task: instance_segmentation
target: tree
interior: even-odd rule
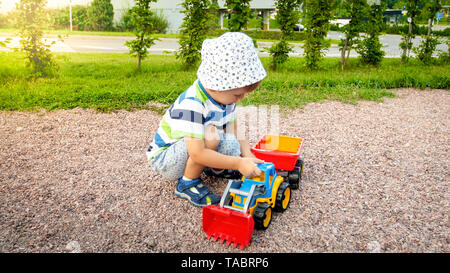
[[[70,19],[69,14],[70,10],[68,6],[63,8],[53,9],[47,9],[47,11],[51,17],[51,23],[52,27],[59,28],[68,28],[70,25]],[[77,30],[84,30],[88,25],[87,14],[88,6],[78,5],[73,5],[72,8],[72,20],[73,28]]]
[[[384,0],[381,2],[385,2],[387,4],[387,8],[390,9],[394,8],[394,5],[401,0]]]
[[[331,43],[325,40],[329,27],[329,20],[331,16],[331,12],[333,9],[333,4],[334,0],[305,0],[306,12],[305,28],[306,40],[303,47],[305,52],[306,66],[310,69],[314,70],[319,68],[319,63]]]
[[[231,10],[231,17],[228,21],[228,27],[230,31],[239,31],[248,25],[249,20],[253,17],[252,16],[250,5],[251,0],[226,0],[226,4],[229,10]]]
[[[200,61],[201,57],[200,51],[203,42],[211,25],[215,11],[215,9],[209,0],[186,0],[181,4],[184,9],[183,13],[185,14],[181,28],[181,37],[179,41],[180,49],[177,54],[177,58],[181,59],[184,65],[188,67],[195,66]]]
[[[298,10],[302,1],[303,0],[276,0],[276,7],[278,10],[276,17],[276,19],[280,26],[282,34],[280,41],[269,48],[269,52],[272,57],[272,68],[276,69],[278,65],[283,63],[287,61],[288,57],[288,53],[292,51],[292,47],[290,47],[287,41],[293,36],[294,28],[300,17],[300,14]]]
[[[408,33],[403,34],[402,41],[400,44],[401,49],[403,50],[402,55],[402,63],[406,63],[409,59],[410,53],[411,50],[413,45],[412,40],[415,36],[413,29],[414,30],[416,18],[420,15],[421,9],[420,11],[419,5],[423,5],[423,0],[405,0],[406,2],[405,8],[406,12],[406,15],[408,19],[409,25]]]
[[[43,77],[52,75],[59,69],[50,51],[50,45],[44,43],[42,40],[44,34],[42,30],[48,27],[49,20],[45,10],[46,0],[21,0],[16,6],[17,11],[15,21],[15,26],[19,33],[21,46],[20,51],[24,52],[28,61],[27,65],[32,67],[33,70],[32,77]]]
[[[11,38],[7,38],[3,41],[0,41],[0,47],[7,47],[7,45],[11,40]],[[0,0],[0,7],[2,3]]]
[[[6,40],[0,41],[0,47],[2,47],[7,48],[7,44],[11,42],[11,40],[13,39],[9,38],[4,39]]]
[[[430,36],[431,34],[433,21],[436,17],[437,12],[438,12],[442,9],[441,0],[429,0],[425,5],[422,12],[428,20],[428,32],[427,36]]]
[[[366,37],[361,41],[357,47],[357,51],[360,55],[362,63],[374,65],[378,65],[381,61],[385,53],[381,48],[382,44],[380,43],[379,36],[382,28],[383,22],[383,15],[385,8],[385,3],[376,0],[369,4],[368,13],[368,20],[366,24]]]
[[[113,5],[111,4],[111,0],[93,0],[90,5],[88,9],[88,19],[91,26],[94,30],[101,30],[99,31],[108,30],[113,30],[113,20],[114,14]]]
[[[141,65],[141,60],[145,58],[148,54],[148,50],[155,42],[156,38],[152,37],[152,33],[154,32],[153,22],[151,19],[153,15],[152,11],[150,9],[150,2],[155,2],[158,0],[136,0],[135,6],[130,9],[130,18],[132,27],[133,27],[136,38],[135,40],[128,41],[124,44],[130,48],[130,54],[137,56],[137,65],[139,69]]]
[[[439,0],[431,0],[427,2],[422,12],[428,20],[428,32],[426,37],[422,37],[424,38],[419,46],[413,49],[417,56],[419,60],[425,63],[431,63],[433,59],[432,56],[439,42],[438,38],[435,37],[431,34],[432,30],[432,24],[437,12],[441,10],[442,6]]]
[[[74,26],[76,26],[77,30],[85,30],[88,26],[88,17],[87,12],[88,14],[88,8],[87,6],[79,5],[74,5],[76,6],[72,6],[73,22]]]
[[[341,40],[340,44],[341,55],[340,64],[342,71],[348,62],[350,52],[359,41],[359,33],[363,24],[363,17],[365,12],[367,8],[366,0],[348,0],[343,3],[343,7],[349,12],[350,20],[348,24],[342,27],[343,31],[345,34],[345,38]]]

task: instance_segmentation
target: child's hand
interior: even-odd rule
[[[261,170],[258,168],[256,164],[261,163],[265,162],[264,161],[254,157],[245,157],[240,159],[240,162],[238,171],[245,176],[250,178],[251,177],[257,176],[261,174]]]

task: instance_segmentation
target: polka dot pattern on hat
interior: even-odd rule
[[[227,32],[219,37],[212,39],[207,39],[202,43],[201,58],[201,64],[197,72],[198,78],[204,87],[216,91],[223,91],[247,86],[260,81],[267,76],[267,74],[259,58],[251,38],[246,34],[239,32]]]

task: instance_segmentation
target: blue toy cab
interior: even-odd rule
[[[283,178],[277,175],[275,167],[273,163],[262,163],[257,165],[261,171],[261,175],[249,178],[243,176],[242,180],[230,180],[221,199],[220,206],[242,212],[251,214],[255,222],[255,228],[260,229],[267,229],[270,224],[272,217],[272,210],[283,212],[288,208],[290,202],[291,190],[289,183],[285,182]]]

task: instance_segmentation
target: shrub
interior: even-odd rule
[[[6,15],[0,14],[0,28],[3,28],[8,26],[9,24],[8,19]]]
[[[86,30],[89,28],[88,14],[88,6],[78,5],[76,5],[72,7],[72,22],[74,29],[81,30],[81,31]]]
[[[185,0],[182,4],[184,9],[183,13],[185,14],[181,28],[181,39],[179,40],[180,50],[177,54],[177,58],[181,60],[186,67],[193,67],[200,61],[201,57],[200,51],[203,42],[206,37],[212,18],[212,8],[210,0]]]
[[[410,21],[409,24],[408,31],[403,34],[402,41],[399,46],[400,46],[403,51],[402,56],[402,62],[405,63],[409,60],[410,54],[410,52],[412,48],[412,44],[413,44],[412,40],[415,36],[414,32],[413,31],[416,24],[416,21],[421,12],[421,11],[418,6],[422,1],[423,0],[406,0],[406,10],[408,11],[407,15]]]
[[[153,27],[155,33],[166,33],[169,24],[167,18],[160,12],[158,13],[154,11],[152,11],[152,13],[149,19]],[[128,9],[126,13],[122,16],[119,22],[116,26],[117,30],[122,31],[133,31],[134,29],[132,24],[131,23],[131,9]]]
[[[403,34],[408,33],[409,29],[409,25],[405,24],[393,25],[384,23],[380,26],[382,26],[381,31],[387,34],[396,34],[400,35]],[[416,25],[414,24],[412,28],[412,34],[419,35],[427,35],[428,29],[426,26]],[[446,27],[445,29],[441,30],[433,30],[433,34],[437,36],[448,37],[450,36],[450,27]],[[330,24],[330,30],[333,31],[343,31],[343,27],[340,27],[334,24]],[[362,28],[361,28],[357,31],[361,32],[365,32],[366,31]]]
[[[87,6],[80,5],[72,6],[72,23],[73,29],[78,30],[86,30],[89,24],[87,16],[87,12],[88,8]],[[70,20],[69,15],[70,14],[69,7],[57,9],[52,9],[48,10],[52,20],[51,25],[55,28],[59,29],[60,28],[68,28],[70,24]]]
[[[297,0],[276,0],[276,6],[278,11],[276,19],[280,26],[281,30],[281,37],[280,41],[269,48],[269,53],[272,57],[272,68],[276,70],[277,66],[287,61],[289,52],[292,52],[292,47],[290,47],[286,40],[290,38],[294,32],[294,28],[300,17],[300,15],[297,9],[300,7],[301,1]]]
[[[436,49],[437,45],[440,44],[439,39],[433,35],[429,35],[431,36],[423,37],[424,38],[420,44],[419,46],[413,48],[413,52],[416,54],[417,58],[418,59],[425,64],[429,64],[433,63],[433,54]]]
[[[381,31],[381,27],[383,20],[383,14],[385,7],[385,3],[381,3],[379,4],[372,4],[368,9],[368,21],[366,24],[366,30],[367,36],[361,41],[360,41],[356,49],[360,56],[362,63],[366,64],[377,65],[380,63],[385,53],[382,49],[381,50],[382,45],[379,40],[379,36]]]
[[[249,20],[252,18],[253,14],[251,13],[250,4],[251,0],[226,0],[226,4],[228,8],[232,11],[231,17],[228,22],[229,29],[232,31],[239,31],[244,28],[247,27]]]
[[[284,40],[279,41],[281,42],[276,43],[271,47],[267,50],[272,58],[272,64],[271,64],[273,69],[276,69],[278,65],[285,63],[288,59],[288,53],[292,51],[292,47]]]
[[[135,40],[128,41],[124,44],[130,48],[130,54],[137,56],[137,65],[139,69],[141,65],[141,60],[145,58],[148,54],[148,50],[155,42],[156,38],[151,35],[154,31],[153,24],[150,19],[153,15],[153,13],[150,9],[150,2],[156,2],[156,0],[136,0],[136,3],[134,7],[130,9],[130,20],[136,36]]]
[[[56,9],[49,9],[48,11],[51,18],[51,24],[53,28],[57,28],[57,29],[61,28],[65,28],[69,26],[69,9],[67,6],[66,8]]]
[[[42,40],[44,32],[41,30],[46,28],[49,22],[47,14],[44,8],[46,4],[47,0],[21,0],[17,6],[17,17],[15,21],[15,26],[17,29],[21,38],[20,43],[22,47],[20,50],[24,52],[28,61],[27,65],[32,67],[33,70],[32,77],[43,77],[52,75],[57,71],[58,67],[49,49],[50,45],[44,44]]]
[[[359,40],[359,31],[362,27],[363,23],[362,19],[367,8],[365,0],[351,0],[344,2],[344,6],[348,12],[350,16],[350,23],[341,28],[346,35],[344,39],[341,39],[339,46],[340,46],[341,56],[340,64],[343,71],[344,67],[348,62],[351,49],[358,44]],[[347,53],[347,57],[345,56]]]
[[[319,63],[325,53],[324,51],[331,45],[325,40],[329,27],[329,20],[331,15],[333,0],[306,0],[306,16],[305,25],[306,41],[303,47],[305,52],[306,67],[314,70],[319,68]]]
[[[97,30],[101,31],[108,30],[113,30],[113,15],[114,17],[113,5],[111,4],[111,0],[93,0],[90,5],[87,12],[88,19],[89,23],[93,30]]]
[[[130,10],[132,9],[128,9],[122,16],[119,21],[116,25],[116,29],[120,31],[133,31],[133,27],[131,24],[131,15]]]

